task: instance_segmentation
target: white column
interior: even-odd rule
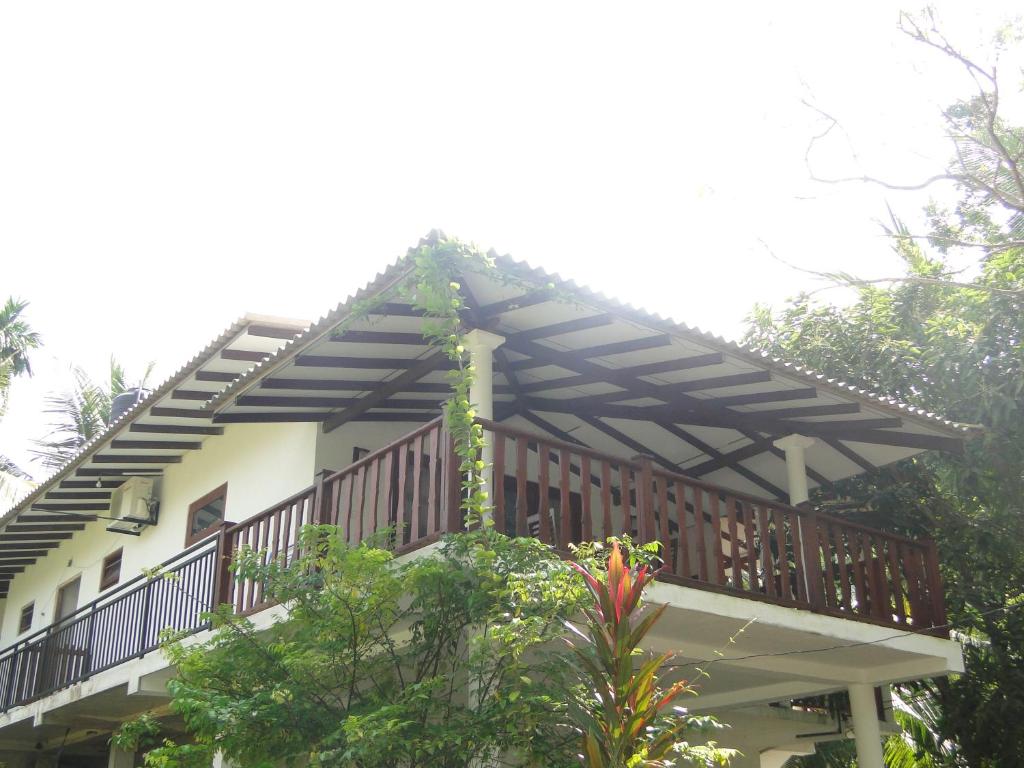
[[[133,768],[135,755],[134,752],[130,752],[111,745],[108,760],[108,768]]]
[[[851,684],[848,689],[856,747],[858,768],[885,768],[883,761],[883,753],[874,686],[867,684]]]
[[[787,471],[789,501],[792,506],[808,501],[809,497],[806,465],[805,450],[815,444],[814,438],[796,434],[792,434],[773,442],[773,446],[784,451]]]
[[[490,420],[494,419],[493,378],[493,351],[504,343],[504,337],[481,329],[474,329],[465,335],[465,343],[470,355],[470,364],[474,369],[474,381],[470,391],[470,402],[474,405],[477,417]],[[482,459],[485,465],[483,489],[489,492],[491,483],[489,470],[493,463],[493,447],[489,440],[482,451]]]

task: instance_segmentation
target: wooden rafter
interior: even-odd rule
[[[445,351],[437,351],[421,360],[418,364],[409,368],[396,377],[378,386],[372,394],[359,398],[358,402],[349,405],[341,412],[333,415],[324,422],[323,429],[324,433],[328,433],[345,423],[379,405],[395,394],[403,391],[403,388],[438,368],[442,361],[448,360]]]

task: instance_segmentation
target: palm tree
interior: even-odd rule
[[[73,367],[74,385],[70,391],[51,395],[46,400],[48,406],[45,412],[57,417],[50,425],[52,429],[45,439],[36,442],[38,447],[32,454],[50,471],[61,467],[79,451],[81,447],[105,430],[111,419],[111,406],[114,398],[134,386],[144,388],[153,370],[154,362],[148,363],[138,383],[130,386],[123,367],[113,356],[110,361],[109,384],[104,387],[95,383],[84,370],[77,366]]]
[[[0,309],[0,420],[6,412],[12,380],[20,375],[31,375],[30,352],[40,346],[41,338],[21,315],[29,303],[9,297]],[[32,488],[31,478],[6,456],[0,454],[0,510],[4,510]]]
[[[2,417],[7,407],[10,386],[14,377],[24,374],[31,375],[29,353],[40,346],[41,342],[39,333],[33,331],[22,315],[29,302],[9,297],[6,302],[0,309],[0,417]]]

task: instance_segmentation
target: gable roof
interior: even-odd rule
[[[62,534],[109,510],[110,492],[131,475],[160,475],[167,465],[180,462],[184,452],[200,447],[207,437],[224,431],[211,423],[201,407],[210,397],[308,326],[307,322],[250,314],[236,320],[184,365],[86,444],[68,461],[17,502],[0,518],[0,529],[6,532],[16,523],[17,541],[0,550],[0,567],[29,565],[56,545]],[[0,598],[6,594],[6,582],[0,582]],[[30,511],[40,511],[44,515],[32,515]]]
[[[496,270],[462,276],[469,305],[468,323],[503,335],[506,340],[495,357],[495,417],[621,455],[645,452],[674,470],[751,493],[784,496],[785,468],[782,454],[771,442],[786,433],[801,432],[819,439],[808,461],[812,485],[831,482],[930,449],[958,451],[971,429],[909,405],[838,382],[696,329],[624,304],[507,256],[495,256]],[[426,362],[433,352],[421,335],[421,318],[409,304],[389,300],[361,318],[356,311],[412,273],[408,256],[391,265],[368,285],[212,398],[206,407],[215,422],[323,421],[328,430],[347,420],[416,422],[434,417],[447,389],[442,368],[431,370]],[[423,245],[444,237],[434,234]]]

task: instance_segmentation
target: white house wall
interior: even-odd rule
[[[222,435],[208,438],[200,450],[188,452],[180,464],[169,466],[157,486],[161,502],[159,523],[136,537],[107,532],[108,520],[95,520],[11,581],[10,594],[3,604],[0,647],[5,647],[18,639],[17,629],[22,605],[35,601],[32,633],[52,622],[57,588],[80,575],[79,607],[98,597],[103,558],[119,548],[123,548],[120,584],[174,556],[184,549],[189,504],[226,482],[227,487],[226,519],[237,523],[313,483],[318,423],[229,424]]]

